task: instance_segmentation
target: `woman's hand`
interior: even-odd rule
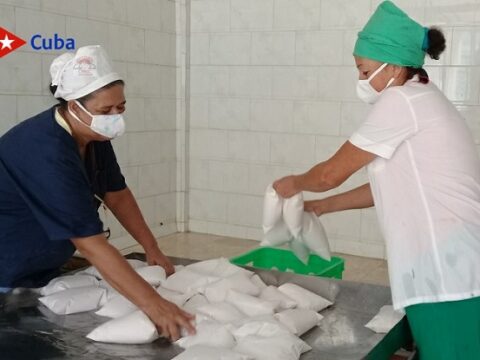
[[[291,175],[285,177],[278,180],[273,183],[273,187],[280,196],[284,198],[289,198],[293,196],[302,191],[299,185],[299,176]]]
[[[313,212],[318,216],[328,212],[327,209],[327,204],[324,198],[319,200],[304,201],[304,210],[307,212]]]
[[[147,249],[145,249],[146,260],[147,260],[148,265],[158,265],[164,268],[167,276],[168,276],[174,273],[175,271],[174,267],[169,258],[163,254],[163,252],[157,247],[159,246],[154,246],[154,247]]]
[[[117,249],[107,242],[103,233],[93,236],[81,238],[75,238],[71,240],[75,246],[86,258],[90,263],[98,269],[108,283],[145,313],[157,326],[161,335],[174,340],[178,339],[181,328],[185,328],[189,333],[195,333],[192,323],[194,316],[182,310],[174,304],[169,302],[160,296],[155,289],[142,278],[128,263],[122,256]],[[156,260],[150,260],[160,263],[163,256],[166,260],[171,267],[170,263],[157,247],[157,251],[150,250],[150,257]]]
[[[147,306],[141,309],[157,327],[160,336],[170,339],[172,342],[178,340],[181,334],[181,328],[186,329],[188,333],[192,335],[195,334],[195,329],[192,323],[196,317],[184,311],[174,304],[166,300],[159,296],[158,296],[150,300]]]

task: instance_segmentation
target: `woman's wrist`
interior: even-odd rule
[[[152,233],[147,233],[146,235],[139,239],[137,239],[137,242],[144,248],[145,252],[155,251],[159,249],[158,245],[155,238]]]
[[[328,197],[323,199],[322,200],[322,214],[325,214],[330,213],[334,211],[332,197]]]
[[[301,175],[294,175],[294,182],[295,190],[299,193],[303,191],[304,191],[305,177],[307,175],[303,174],[299,174]]]
[[[143,246],[144,250],[146,254],[153,254],[161,251],[157,244],[155,243],[148,246]]]

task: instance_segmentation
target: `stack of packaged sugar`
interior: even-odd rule
[[[299,359],[302,353],[312,349],[299,337],[320,323],[323,316],[317,313],[333,304],[330,301],[304,288],[292,283],[287,283],[278,287],[266,285],[259,276],[230,263],[225,259],[213,259],[186,266],[185,270],[201,274],[206,281],[191,281],[182,285],[176,284],[175,278],[183,278],[181,274],[173,275],[163,285],[195,294],[183,305],[184,309],[196,315],[196,335],[185,334],[176,344],[187,349],[175,358],[176,360],[231,359],[289,360]],[[209,281],[215,277],[217,281]]]
[[[250,271],[232,264],[225,257],[194,263],[177,269],[175,273],[167,277],[162,267],[132,262],[138,273],[155,288],[161,296],[196,316],[196,335],[190,335],[182,330],[182,337],[175,343],[186,350],[174,359],[180,360],[197,359],[236,359],[285,360],[298,359],[302,353],[312,349],[300,337],[319,323],[322,318],[319,312],[333,304],[330,301],[293,283],[286,283],[278,287],[265,284],[261,277]],[[74,275],[56,278],[43,288],[41,302],[58,314],[71,314],[75,312],[97,310],[96,314],[110,319],[88,333],[87,337],[94,341],[123,344],[143,344],[153,342],[160,336],[154,323],[130,301],[105,284],[100,273],[92,267]]]
[[[323,226],[317,216],[313,213],[304,211],[304,204],[302,192],[288,199],[281,198],[270,184],[266,190],[264,199],[263,218],[263,225],[264,237],[261,243],[262,246],[279,246],[284,244],[288,244],[297,257],[304,263],[308,263],[309,255],[312,252],[327,260],[331,259],[330,249],[326,233]]]
[[[47,285],[40,289],[40,302],[53,312],[59,315],[65,315],[95,310],[102,306],[100,313],[105,316],[112,317],[119,317],[137,309],[136,307],[127,300],[119,295],[106,281],[102,280],[102,275],[95,267],[91,266],[73,275],[61,276],[51,280]],[[150,284],[155,285],[166,279],[166,275],[164,269],[159,266],[148,266],[145,262],[128,259],[129,264]]]

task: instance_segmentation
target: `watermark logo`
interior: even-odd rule
[[[26,41],[5,29],[0,27],[0,58],[9,54],[22,46],[26,44]]]
[[[71,50],[75,50],[75,39],[71,38],[64,39],[55,33],[52,38],[44,38],[39,34],[33,35],[30,41],[31,47],[35,50],[64,50],[62,49]]]
[[[44,50],[75,50],[75,38],[63,38],[59,35],[55,33],[52,37],[45,37],[39,34],[33,35],[30,39],[29,44],[33,50],[37,51]],[[28,42],[9,31],[1,27],[0,28],[0,58],[9,54],[27,43]]]

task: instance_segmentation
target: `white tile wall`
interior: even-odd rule
[[[272,67],[256,66],[231,66],[229,69],[229,94],[233,96],[239,96],[252,97],[256,98],[271,97],[272,92],[273,72]]]
[[[353,4],[351,0],[321,0],[321,21],[320,19],[321,27],[326,29],[333,28],[361,28],[367,21],[371,13],[370,0],[356,0]]]
[[[295,33],[291,32],[252,32],[251,63],[255,65],[293,65],[295,58]]]
[[[17,115],[16,97],[12,95],[0,95],[0,108],[2,109],[3,117],[2,115],[3,120],[0,124],[0,133],[4,133],[9,130],[12,126],[16,124]]]
[[[274,132],[291,132],[293,129],[293,101],[269,100],[252,100],[251,107],[251,129],[255,131]]]
[[[77,47],[90,44],[104,45],[114,62],[117,71],[125,77],[127,100],[127,134],[113,142],[116,153],[129,186],[136,195],[144,216],[156,235],[176,231],[177,205],[176,169],[177,163],[176,134],[177,125],[176,100],[177,96],[176,75],[177,70],[176,51],[176,9],[174,0],[147,0],[140,2],[132,0],[26,0],[20,1],[0,0],[0,25],[28,40],[37,33],[50,37],[55,33],[63,37],[75,37]],[[2,113],[0,120],[0,135],[7,131],[11,126],[52,106],[56,102],[48,91],[50,63],[59,52],[51,51],[34,51],[29,44],[0,60],[0,106]],[[122,247],[132,245],[132,241],[118,223],[110,219],[115,244]]]
[[[260,239],[261,199],[267,184],[282,176],[307,170],[310,166],[331,156],[360,125],[370,108],[357,99],[355,91],[357,76],[352,53],[357,34],[381,0],[192,0],[190,59],[192,67],[190,109],[191,144],[190,185],[194,195],[190,202],[190,229],[226,235]],[[480,3],[476,0],[396,0],[411,16],[427,25],[438,25],[443,28],[447,39],[447,50],[439,61],[427,60],[426,67],[431,77],[457,105],[471,128],[476,143],[480,145]],[[385,257],[385,249],[373,208],[325,216],[324,220],[334,250],[366,256]],[[307,199],[323,196],[355,187],[367,181],[366,171],[362,170],[337,189],[325,194],[306,194]],[[213,198],[220,207],[216,215],[207,199]]]
[[[11,29],[11,31],[15,31],[14,25],[15,27],[15,16],[14,7],[12,6],[2,6],[4,5],[0,6],[0,22],[4,28],[9,29]]]
[[[287,67],[283,66],[278,66],[273,69],[273,96],[277,98],[296,99],[296,98],[307,99],[316,99],[318,92],[318,71],[313,67],[295,67],[291,66]]]
[[[318,29],[320,25],[321,2],[317,0],[278,0],[274,2],[274,29],[281,29],[296,30],[307,29]]]
[[[249,99],[237,98],[211,98],[208,103],[208,120],[209,128],[214,129],[239,130],[248,130],[250,127],[250,103]]]
[[[231,0],[230,21],[230,28],[233,30],[265,30],[272,29],[273,21],[272,13],[274,1],[272,0]]]
[[[340,31],[305,31],[297,33],[296,42],[296,65],[310,65],[314,66],[325,65],[337,65],[342,63],[343,55],[342,51],[339,51],[339,47],[343,45],[344,32]]]
[[[191,3],[191,16],[190,20],[192,32],[200,32],[204,31],[208,32],[221,31],[228,31],[230,28],[230,2],[223,0],[193,0]]]
[[[210,36],[209,49],[209,55],[210,63],[216,65],[248,65],[250,61],[251,37],[250,33],[220,33],[218,34],[214,34]]]

